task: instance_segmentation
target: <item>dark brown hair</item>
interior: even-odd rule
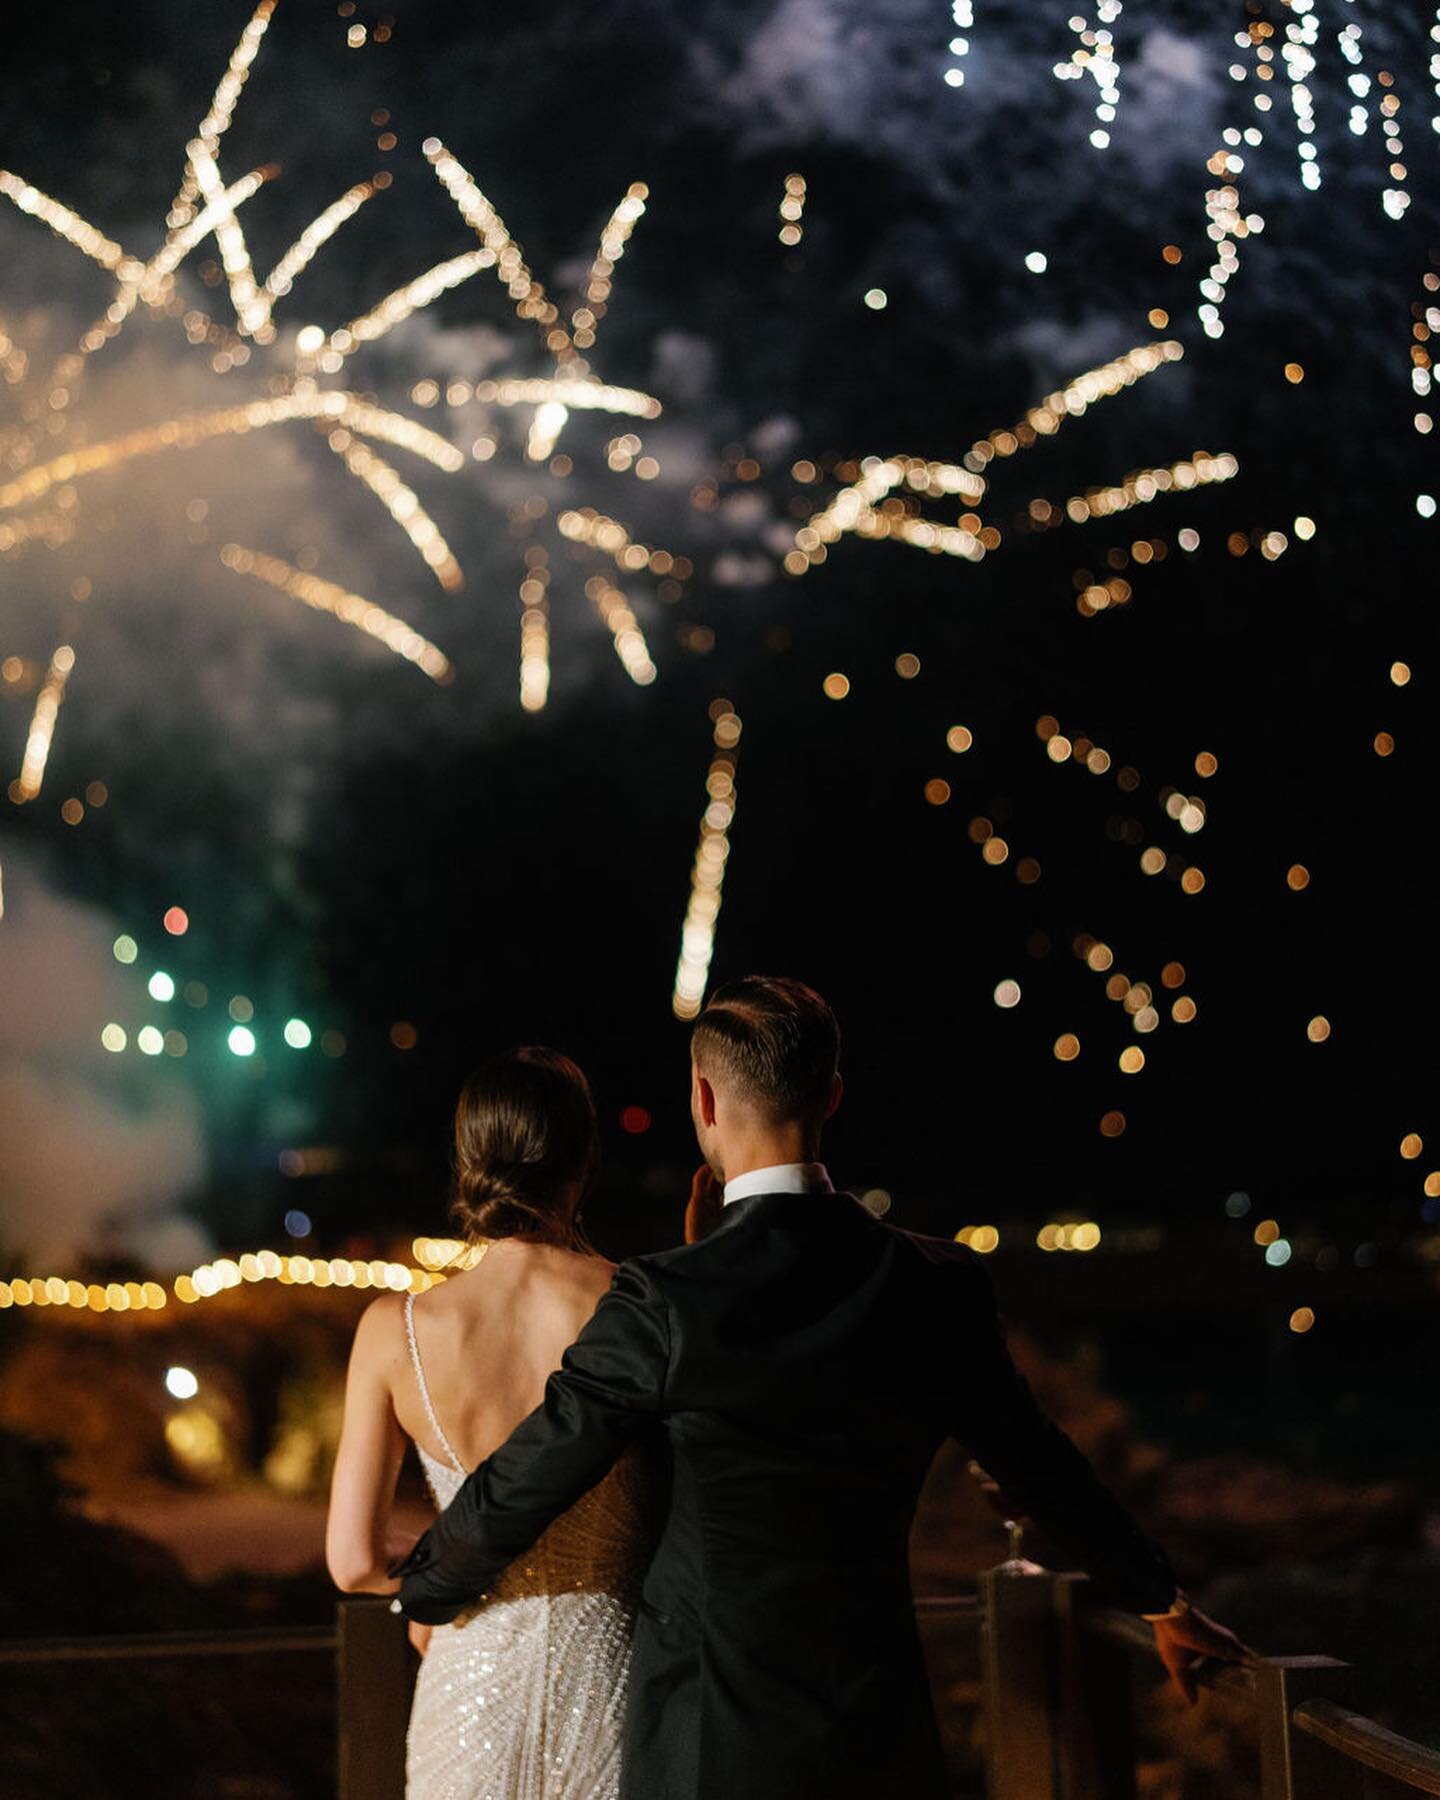
[[[772,1124],[800,1120],[818,1124],[825,1115],[839,1059],[839,1030],[834,1014],[821,996],[802,982],[790,978],[749,976],[716,990],[692,1029],[691,1048],[696,1067],[709,1081],[729,1085],[767,1115]]]
[[[465,1082],[455,1113],[452,1218],[467,1240],[523,1237],[573,1247],[584,1243],[577,1225],[564,1211],[563,1191],[578,1180],[584,1187],[599,1161],[598,1128],[591,1090],[583,1071],[565,1055],[541,1046],[525,1046],[488,1059]]]

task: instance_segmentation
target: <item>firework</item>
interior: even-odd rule
[[[235,572],[252,576],[274,588],[290,594],[315,610],[323,611],[380,642],[393,653],[417,666],[436,683],[445,683],[453,678],[453,668],[443,652],[404,622],[372,602],[329,581],[293,567],[281,559],[227,543],[220,552],[221,563]]]
[[[655,680],[657,671],[648,651],[645,639],[627,599],[605,576],[596,574],[586,582],[585,592],[612,635],[617,656],[626,672],[637,685],[648,686]]]
[[[61,645],[54,651],[46,677],[37,697],[18,778],[12,783],[9,791],[11,800],[18,805],[35,799],[41,790],[58,714],[68,680],[74,666],[75,654],[71,645]]]
[[[1098,149],[1107,148],[1111,142],[1109,127],[1115,119],[1120,98],[1120,71],[1115,55],[1113,37],[1108,27],[1118,19],[1123,9],[1122,0],[1099,0],[1097,11],[1098,25],[1092,26],[1082,14],[1070,17],[1069,26],[1079,39],[1079,45],[1067,62],[1056,65],[1054,72],[1059,80],[1080,80],[1088,74],[1096,83],[1098,94],[1095,110],[1096,125],[1089,134],[1089,142]]]
[[[380,499],[392,517],[410,539],[445,591],[454,593],[464,585],[461,569],[442,534],[411,488],[404,483],[394,469],[366,445],[353,439],[343,428],[328,435],[327,444],[344,462],[346,467]]]
[[[522,608],[520,636],[520,704],[526,712],[542,711],[547,701],[550,678],[548,604],[547,591],[550,579],[547,555],[542,548],[533,545],[526,553],[526,575],[518,590]]]
[[[804,235],[802,221],[807,191],[807,185],[804,177],[797,173],[785,177],[784,194],[779,207],[779,215],[782,222],[778,232],[779,241],[788,247],[798,244]]]
[[[681,945],[672,998],[672,1011],[677,1018],[686,1019],[697,1017],[707,985],[721,903],[725,871],[730,849],[729,832],[736,810],[736,769],[742,722],[728,702],[719,699],[711,705],[714,752],[706,778],[707,805],[702,816],[699,839],[691,876],[691,894],[682,928]]]

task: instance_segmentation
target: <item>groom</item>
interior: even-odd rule
[[[886,1227],[832,1185],[818,1158],[822,1126],[840,1101],[837,1022],[821,997],[795,980],[749,977],[716,992],[692,1032],[692,1115],[712,1184],[698,1178],[692,1208],[718,1215],[702,1242],[625,1263],[536,1410],[474,1474],[399,1569],[403,1612],[428,1624],[453,1620],[634,1442],[668,1441],[673,1477],[659,1541],[644,1584],[629,1693],[622,1785],[627,1800],[931,1800],[947,1793],[907,1582],[907,1539],[919,1489],[939,1445],[953,1435],[999,1484],[1009,1503],[1069,1549],[1112,1601],[1154,1619],[1158,1647],[1179,1684],[1193,1695],[1192,1652],[1239,1659],[1239,1642],[1187,1605],[1164,1556],[1101,1484],[1071,1441],[1043,1415],[1007,1353],[986,1275],[968,1250]]]

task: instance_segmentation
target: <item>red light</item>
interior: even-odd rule
[[[634,1135],[644,1134],[650,1128],[652,1121],[651,1115],[647,1109],[636,1104],[623,1109],[620,1116],[621,1127],[627,1133]]]
[[[163,919],[164,930],[171,935],[178,936],[184,935],[188,930],[190,921],[187,912],[179,906],[173,906],[165,912]]]

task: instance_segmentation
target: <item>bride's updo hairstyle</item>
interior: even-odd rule
[[[584,1188],[599,1161],[598,1129],[592,1093],[583,1071],[565,1055],[545,1047],[527,1046],[488,1059],[467,1079],[456,1108],[452,1218],[467,1240],[523,1238],[570,1247],[583,1242],[569,1208],[569,1191],[577,1181]]]

